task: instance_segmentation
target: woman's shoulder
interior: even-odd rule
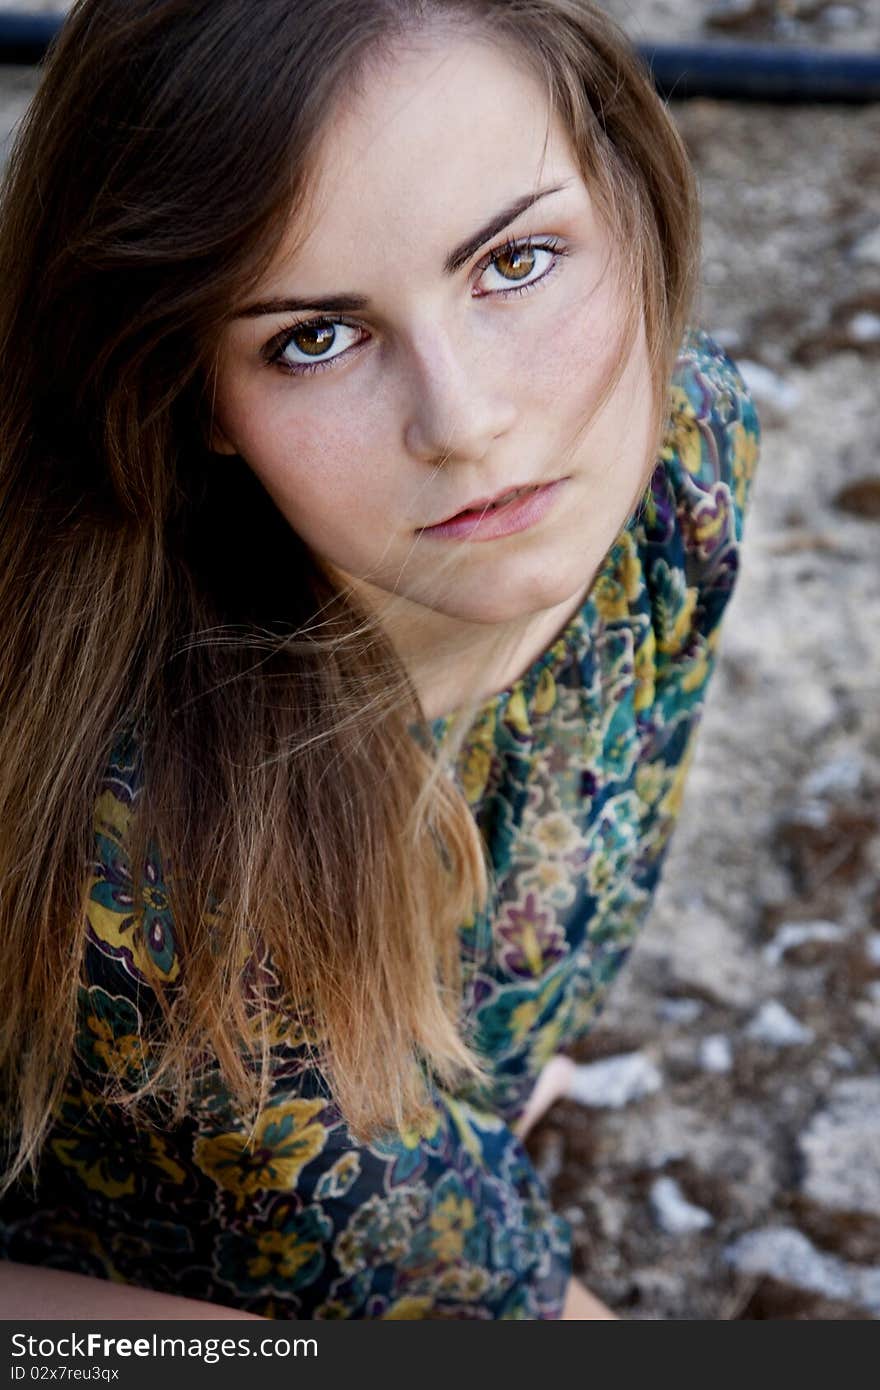
[[[633,519],[628,544],[638,557],[639,591],[633,602],[637,610],[648,604],[658,661],[676,664],[707,644],[707,651],[716,644],[722,619],[741,570],[744,523],[751,498],[760,450],[761,429],[755,405],[742,374],[732,357],[704,328],[690,326],[681,343],[670,386],[667,424],[658,460],[642,504]]]
[[[736,540],[741,540],[760,451],[761,427],[754,401],[736,361],[704,327],[693,325],[686,330],[678,355],[670,388],[668,424],[660,457],[671,484],[679,513],[690,513],[706,507],[709,498],[730,508]]]

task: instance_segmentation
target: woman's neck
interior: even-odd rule
[[[413,602],[400,601],[392,622],[386,621],[387,631],[416,688],[425,718],[429,721],[456,711],[470,696],[481,704],[508,688],[532,666],[565,629],[584,602],[592,584],[592,575],[576,593],[555,606],[525,615],[522,619],[497,625],[464,621]],[[371,606],[389,597],[361,581],[355,581],[356,592]]]

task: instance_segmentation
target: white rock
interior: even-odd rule
[[[865,942],[865,952],[868,960],[874,965],[880,965],[880,932],[872,932],[867,935]]]
[[[807,798],[800,801],[793,809],[787,819],[790,825],[800,827],[823,828],[829,823],[831,816],[831,811],[827,802],[818,798]]]
[[[698,1056],[700,1066],[706,1071],[719,1074],[729,1072],[733,1064],[733,1054],[731,1044],[727,1036],[720,1034],[715,1034],[704,1037],[700,1044]]]
[[[764,1003],[746,1028],[746,1034],[749,1038],[775,1046],[786,1046],[810,1043],[814,1038],[813,1031],[799,1022],[779,1001],[771,1000]]]
[[[831,4],[821,11],[820,18],[821,23],[827,27],[840,30],[853,28],[858,26],[862,19],[862,13],[854,6],[843,4]]]
[[[844,1078],[836,1082],[821,1111],[814,1116],[798,1142],[804,1165],[803,1191],[808,1198],[830,1209],[880,1215],[880,1077]]]
[[[665,918],[663,935],[641,951],[641,967],[659,981],[669,981],[668,988],[674,985],[676,993],[699,995],[733,1008],[747,1008],[754,1000],[764,974],[764,968],[756,953],[743,950],[738,934],[727,919],[709,908],[687,907]]]
[[[880,1269],[856,1267],[817,1250],[801,1232],[788,1228],[762,1228],[746,1234],[725,1250],[725,1258],[742,1273],[769,1276],[788,1285],[866,1307],[872,1312],[880,1314]]]
[[[828,1060],[836,1067],[843,1070],[851,1070],[855,1063],[855,1059],[852,1053],[847,1049],[836,1043],[832,1043],[827,1052]]]
[[[786,923],[779,926],[771,942],[764,947],[763,954],[769,964],[777,965],[791,947],[814,941],[832,942],[842,940],[848,934],[837,924],[822,920],[794,923]]]
[[[669,1234],[686,1234],[707,1228],[713,1224],[713,1218],[707,1211],[692,1204],[685,1197],[678,1183],[668,1175],[656,1178],[650,1189],[650,1202],[659,1227]]]
[[[853,1006],[852,1011],[855,1019],[864,1031],[880,1035],[880,1004],[870,998],[858,1000]]]
[[[797,387],[764,365],[747,358],[739,358],[737,365],[747,387],[754,397],[758,406],[769,405],[785,413],[790,412],[801,400],[801,392]]]
[[[852,248],[852,255],[855,260],[864,263],[880,265],[880,228],[879,226],[858,239]]]
[[[854,340],[860,342],[874,342],[880,340],[880,315],[864,311],[855,315],[849,322],[849,332]]]
[[[651,1059],[643,1052],[634,1052],[579,1065],[575,1069],[567,1093],[570,1098],[595,1108],[619,1108],[658,1091],[662,1085],[661,1073]]]
[[[858,790],[864,774],[864,761],[860,756],[850,753],[834,758],[814,770],[804,781],[804,789],[809,797],[821,797],[830,795],[849,794]]]
[[[700,1001],[687,998],[667,998],[660,1001],[656,1008],[656,1013],[661,1020],[685,1024],[693,1022],[702,1014],[703,1006]]]

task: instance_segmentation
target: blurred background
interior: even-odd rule
[[[735,358],[753,394],[763,426],[762,458],[748,522],[742,574],[728,615],[680,822],[649,922],[593,1033],[579,1049],[575,1086],[530,1135],[528,1148],[574,1232],[576,1273],[621,1316],[642,1319],[880,1319],[880,103],[675,99],[668,104],[699,174],[704,212],[704,258],[698,320]],[[779,50],[880,54],[880,0],[605,0],[604,6],[637,44],[770,44]],[[36,84],[33,68],[0,65],[0,137],[3,149]],[[58,11],[59,3],[4,1],[3,11]]]

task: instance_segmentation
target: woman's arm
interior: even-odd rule
[[[232,1308],[68,1272],[0,1260],[0,1307],[3,1319],[52,1320],[82,1320],[92,1318],[107,1320],[264,1320],[255,1315]]]
[[[561,1320],[617,1320],[617,1316],[605,1305],[593,1296],[579,1280],[572,1278],[569,1282]]]
[[[256,1315],[231,1308],[57,1270],[0,1261],[0,1309],[5,1320],[83,1320],[99,1316],[103,1320],[263,1320]],[[569,1283],[562,1320],[615,1319],[615,1315],[589,1293],[579,1281],[572,1279]]]

